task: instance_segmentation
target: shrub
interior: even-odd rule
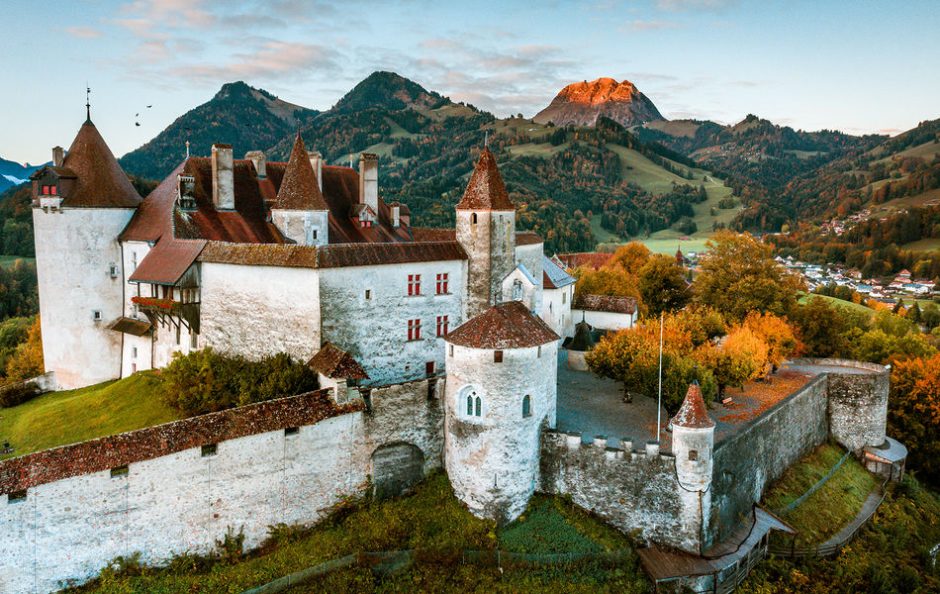
[[[0,408],[9,408],[26,402],[41,394],[41,390],[35,382],[23,382],[19,383],[0,387]]]
[[[189,416],[214,412],[234,407],[302,393],[317,389],[317,375],[305,365],[284,354],[265,357],[259,361],[252,361],[240,356],[231,356],[220,354],[209,347],[184,356],[177,354],[162,374],[164,401],[170,406]]]

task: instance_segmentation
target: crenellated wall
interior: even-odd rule
[[[639,532],[643,539],[693,552],[699,552],[699,536],[697,528],[688,529],[689,523],[683,519],[690,513],[698,513],[683,498],[683,490],[677,481],[675,457],[659,453],[657,445],[649,444],[645,450],[634,451],[632,442],[621,441],[618,447],[607,447],[607,438],[596,438],[592,444],[583,444],[581,435],[543,431],[541,442],[541,492],[569,495],[577,505],[592,511],[626,533]],[[697,508],[697,494],[693,499]]]

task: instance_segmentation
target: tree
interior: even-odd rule
[[[657,316],[662,312],[669,312],[679,310],[687,304],[691,296],[685,277],[684,269],[677,264],[674,258],[663,255],[654,255],[640,269],[638,273],[638,283],[641,296],[650,316]]]
[[[935,303],[931,303],[924,307],[921,313],[921,323],[930,331],[940,326],[940,307]]]
[[[910,464],[921,472],[921,476],[936,485],[940,483],[940,353],[928,358],[917,358],[897,362],[892,368],[888,418],[888,432],[903,437],[910,453]]]
[[[853,343],[851,354],[853,358],[874,363],[885,364],[920,357],[930,356],[938,351],[931,345],[925,335],[915,332],[906,333],[900,336],[889,334],[879,328],[874,328],[860,335]]]
[[[794,309],[791,317],[796,327],[806,355],[813,357],[838,357],[847,354],[848,346],[847,333],[849,329],[849,325],[842,311],[832,306],[823,297],[810,297],[806,303]]]
[[[743,388],[744,384],[763,375],[768,362],[768,347],[754,332],[743,326],[738,326],[730,331],[719,345],[707,344],[695,350],[697,359],[711,371],[718,385],[718,398],[723,397],[726,387],[731,386]]]
[[[778,265],[772,258],[772,247],[762,243],[749,234],[738,234],[728,231],[719,231],[708,243],[708,251],[700,263],[701,270],[693,286],[697,302],[713,307],[729,319],[740,321],[751,311],[771,312],[777,315],[786,315],[793,308],[797,291],[801,288],[801,282]]]
[[[636,275],[639,271],[647,262],[650,258],[651,252],[645,245],[639,242],[633,241],[622,246],[615,251],[611,259],[607,262],[607,267],[618,267],[630,274]]]
[[[6,372],[7,382],[11,383],[28,379],[44,374],[44,367],[40,318],[37,316],[29,329],[26,342],[19,344],[7,363]]]
[[[728,330],[724,319],[720,313],[707,306],[692,304],[668,317],[670,323],[674,323],[684,331],[688,333],[694,347],[699,346],[713,339],[724,335]]]
[[[632,296],[641,299],[636,277],[617,267],[607,267],[597,270],[586,268],[579,268],[575,270],[574,275],[578,280],[576,286],[576,294],[581,295],[587,294],[621,296]]]
[[[785,318],[779,317],[769,313],[752,312],[745,320],[744,326],[749,329],[767,345],[767,359],[772,368],[774,374],[781,364],[792,354],[797,350],[798,342],[792,328]]]
[[[908,310],[905,317],[912,322],[916,323],[920,323],[921,319],[921,310],[917,301],[915,300],[912,306]]]

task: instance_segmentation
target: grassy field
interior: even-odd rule
[[[797,542],[801,544],[818,544],[835,534],[857,514],[867,497],[878,484],[877,478],[866,470],[855,458],[850,456],[829,480],[817,491],[795,509],[784,514],[782,518],[798,531]],[[846,452],[838,446],[825,444],[788,469],[764,496],[764,505],[773,512],[792,502],[802,495],[828,472]]]
[[[40,450],[133,430],[179,419],[177,412],[164,405],[158,393],[159,379],[151,372],[141,372],[123,380],[108,382],[76,390],[52,392],[15,407],[0,409],[0,440],[10,442],[17,456]]]
[[[23,260],[27,262],[34,263],[36,258],[30,258],[18,256],[0,255],[0,267],[7,268],[11,266],[18,260]]]
[[[799,300],[799,304],[804,304],[813,298],[819,298],[827,301],[832,306],[869,315],[874,315],[875,311],[861,304],[857,304],[830,296],[815,294],[804,294]]]
[[[919,251],[931,251],[940,250],[940,238],[927,238],[903,245],[901,249]]]
[[[526,592],[649,592],[651,588],[632,553],[632,545],[626,537],[577,508],[556,498],[535,497],[523,517],[502,529],[472,516],[454,496],[445,474],[436,473],[418,487],[413,495],[381,502],[367,502],[341,510],[311,530],[282,529],[272,533],[272,538],[258,551],[234,562],[210,561],[181,558],[162,570],[136,567],[125,576],[106,570],[98,581],[80,589],[84,592],[115,593],[239,592],[324,561],[360,551],[383,551],[413,549],[419,562],[381,580],[367,567],[336,571],[297,588],[291,592]],[[493,569],[457,564],[464,550],[492,550],[497,549],[538,553],[627,550],[628,562],[614,569],[593,566],[546,569]]]

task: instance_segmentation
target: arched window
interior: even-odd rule
[[[481,415],[481,400],[479,396],[478,395],[475,399],[475,416],[480,417]]]
[[[471,224],[477,224],[477,213],[472,213],[471,216]]]
[[[513,282],[512,293],[512,299],[517,301],[521,301],[523,297],[523,286],[521,281],[517,279]]]
[[[471,394],[467,396],[467,415],[472,417],[473,413],[473,395],[471,392]]]
[[[531,400],[529,395],[525,395],[522,402],[522,417],[527,418],[531,416]]]

